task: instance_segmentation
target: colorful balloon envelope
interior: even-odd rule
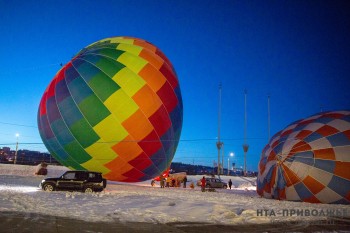
[[[163,173],[170,165],[176,150],[181,132],[183,111],[181,92],[176,73],[171,63],[157,47],[144,40],[128,37],[114,37],[104,39],[90,45],[83,49],[69,62],[60,69],[46,89],[41,100],[38,113],[38,124],[41,137],[49,152],[63,165],[76,170],[90,170],[102,172],[106,179],[127,182],[137,182],[151,179]]]
[[[350,204],[350,111],[333,111],[320,113],[293,123],[275,135],[262,151],[257,182],[257,191],[259,195],[268,198],[316,203],[327,203]]]

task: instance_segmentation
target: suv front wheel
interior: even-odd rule
[[[47,191],[50,192],[55,190],[55,188],[53,184],[47,183],[49,184],[45,184],[43,188],[45,190],[43,191]]]

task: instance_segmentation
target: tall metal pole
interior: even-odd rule
[[[18,163],[17,162],[17,158],[18,146],[18,139],[19,135],[17,132],[16,136],[16,140],[17,138],[16,143],[16,148],[15,153],[14,164]]]
[[[220,81],[219,86],[219,99],[218,116],[218,140],[216,144],[218,151],[218,160],[217,175],[220,175],[220,150],[222,146],[222,142],[220,140],[220,132],[221,116],[221,94],[222,86]]]
[[[224,144],[225,143],[221,142],[222,148],[222,165],[221,174],[224,174]]]
[[[247,128],[247,114],[246,110],[247,98],[247,91],[245,88],[244,93],[244,143],[246,144]]]
[[[230,170],[229,166],[230,168],[229,163],[229,155],[228,157],[228,161],[227,172],[227,176],[229,176],[229,171]]]
[[[270,141],[270,95],[268,95],[268,141]]]
[[[248,175],[247,174],[246,167],[246,156],[249,146],[247,143],[247,113],[246,109],[247,101],[247,91],[245,88],[244,93],[245,98],[244,107],[244,138],[244,142],[243,146],[244,154],[244,176]]]

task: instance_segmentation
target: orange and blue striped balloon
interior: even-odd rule
[[[283,200],[299,201],[315,203],[350,204],[350,111],[345,110],[343,111],[323,112],[295,122],[276,134],[274,136],[262,151],[257,182],[257,190],[258,194],[267,198],[273,198]]]
[[[183,109],[180,87],[176,73],[171,63],[158,48],[145,40],[128,37],[115,37],[104,39],[90,45],[83,49],[69,62],[60,69],[46,89],[41,100],[38,112],[38,124],[41,137],[49,152],[63,165],[76,170],[90,170],[102,172],[104,177],[110,180],[128,182],[139,182],[158,176],[169,167],[176,151],[182,127]]]

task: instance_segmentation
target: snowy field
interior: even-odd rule
[[[158,182],[155,187],[151,187],[150,181],[130,184],[115,182],[108,182],[106,190],[100,193],[87,194],[78,192],[45,192],[39,189],[38,185],[45,176],[34,176],[35,167],[18,165],[10,165],[0,164],[0,211],[11,211],[31,214],[32,213],[72,218],[88,221],[113,221],[163,223],[176,222],[200,222],[218,224],[253,224],[293,221],[303,222],[344,218],[349,218],[350,212],[350,206],[344,205],[314,204],[273,200],[261,198],[255,193],[255,178],[235,177],[221,177],[225,182],[232,178],[234,189],[218,189],[214,192],[201,192],[200,187],[189,188],[189,183],[198,181],[202,176],[188,176],[188,183],[187,188],[167,188],[161,189]],[[48,177],[55,177],[61,175],[67,168],[56,166],[48,166]]]

